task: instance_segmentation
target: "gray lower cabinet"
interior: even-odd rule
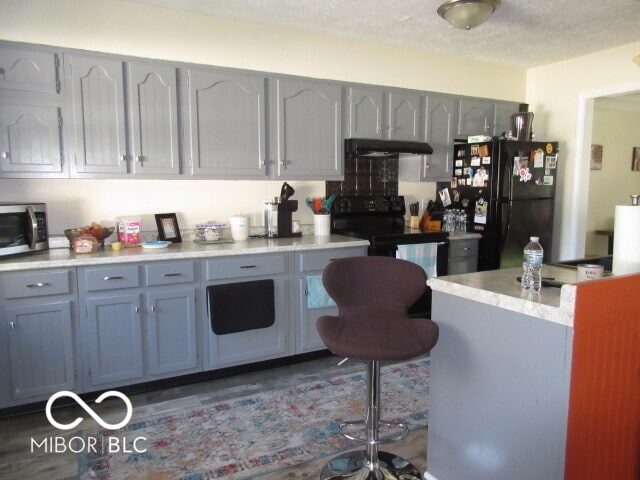
[[[478,271],[478,250],[479,238],[474,238],[454,237],[450,238],[448,260],[448,274],[451,275],[476,272]]]
[[[65,159],[62,130],[63,126],[63,108],[64,103],[60,80],[61,72],[60,57],[58,53],[37,48],[24,48],[9,46],[0,46],[0,177],[25,178],[38,177],[63,178],[68,176],[68,168]]]
[[[286,356],[294,353],[289,317],[289,284],[292,254],[251,255],[203,260],[202,277],[203,306],[201,310],[203,347],[203,369],[208,370]]]
[[[270,138],[270,176],[275,179],[338,180],[343,179],[343,160],[344,152],[341,117],[341,87],[335,83],[309,79],[297,79],[282,77],[274,77],[269,80],[270,112],[268,125]]]
[[[77,348],[79,341],[75,291],[76,286],[74,269],[57,269],[39,272],[16,272],[1,274],[0,285],[3,301],[0,305],[0,362],[3,366],[0,372],[0,408],[15,405],[43,400],[55,392],[62,390],[77,391],[76,372]]]
[[[144,264],[90,267],[80,268],[80,298],[86,309],[82,325],[84,352],[84,370],[86,391],[156,379],[200,371],[197,349],[196,268],[193,261],[175,261]]]
[[[322,274],[327,265],[334,259],[341,258],[367,255],[367,247],[355,247],[357,248],[323,250],[310,252],[295,253],[295,262],[296,280],[299,291],[296,300],[296,308],[297,312],[295,329],[296,341],[295,353],[297,354],[320,350],[326,348],[317,331],[316,324],[317,318],[324,315],[336,315],[338,311],[337,307],[333,301],[328,295],[322,284]]]
[[[210,176],[219,178],[266,179],[266,92],[267,80],[264,76],[247,74],[234,74],[224,70],[191,68],[187,72],[188,93],[183,118],[188,120],[185,126],[188,156],[190,165],[189,173],[195,176]]]

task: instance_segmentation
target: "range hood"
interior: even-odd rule
[[[433,149],[427,142],[396,141],[373,139],[363,139],[351,138],[345,140],[345,155],[354,154],[361,156],[381,156],[397,154],[407,154],[412,155],[433,154]]]

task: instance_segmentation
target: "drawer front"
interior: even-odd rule
[[[477,271],[477,262],[476,257],[460,257],[449,261],[448,266],[448,275],[453,275],[467,273],[472,273]]]
[[[269,275],[282,274],[286,272],[286,255],[275,255],[273,256],[246,256],[235,258],[229,258],[210,260],[206,261],[206,280],[211,280]]]
[[[55,271],[12,273],[8,273],[1,276],[5,298],[22,298],[54,295],[69,294],[72,290],[72,274],[71,270],[56,270]]]
[[[171,284],[188,283],[194,282],[195,278],[195,265],[191,260],[186,262],[154,263],[145,266],[146,282],[146,286],[154,286]]]
[[[138,287],[140,282],[139,277],[139,270],[137,265],[127,265],[123,266],[89,268],[84,271],[86,287],[86,291],[96,291],[120,289],[123,288]]]
[[[333,259],[357,256],[366,256],[366,247],[354,247],[356,248],[342,249],[337,249],[325,250],[302,253],[299,254],[298,270],[301,272],[305,272],[323,270]]]
[[[456,257],[473,256],[477,255],[478,251],[478,239],[470,239],[468,240],[451,240],[449,246],[449,257],[451,258]]]

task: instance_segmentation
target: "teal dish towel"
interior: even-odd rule
[[[403,259],[419,265],[423,268],[428,278],[432,278],[437,277],[437,251],[438,245],[437,241],[432,243],[399,245],[396,252],[396,258]]]
[[[326,291],[322,282],[322,275],[307,276],[307,307],[310,309],[320,308],[335,307],[336,304]]]

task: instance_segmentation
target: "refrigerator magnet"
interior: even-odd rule
[[[479,145],[471,145],[470,148],[471,155],[474,156],[475,154],[475,156],[479,155]]]
[[[545,174],[544,178],[543,185],[551,186],[554,182],[554,176],[551,175],[547,176]]]
[[[450,196],[449,191],[446,187],[445,189],[443,189],[438,192],[442,203],[444,207],[451,205],[451,200]]]
[[[455,167],[463,167],[463,161],[462,159],[459,159],[455,160]]]
[[[542,168],[544,164],[544,153],[542,149],[538,149],[531,153],[532,154],[534,166],[534,168]]]
[[[520,180],[522,182],[527,182],[531,180],[532,176],[532,175],[529,170],[529,168],[521,168],[519,172]]]
[[[454,175],[457,176],[462,176],[463,172],[462,168],[456,168],[454,171]]]
[[[471,158],[470,166],[475,167],[479,167],[481,163],[481,158],[476,156]]]
[[[474,223],[479,224],[487,224],[487,203],[481,196],[476,202],[474,212]]]
[[[482,163],[483,165],[487,165],[491,163],[491,157],[487,156],[483,157],[482,158]]]
[[[554,149],[554,148],[553,144],[549,143],[547,143],[545,147],[545,150],[547,154],[549,154],[553,153]]]
[[[557,154],[555,155],[547,155],[545,161],[545,168],[550,169],[555,169],[557,164]]]

